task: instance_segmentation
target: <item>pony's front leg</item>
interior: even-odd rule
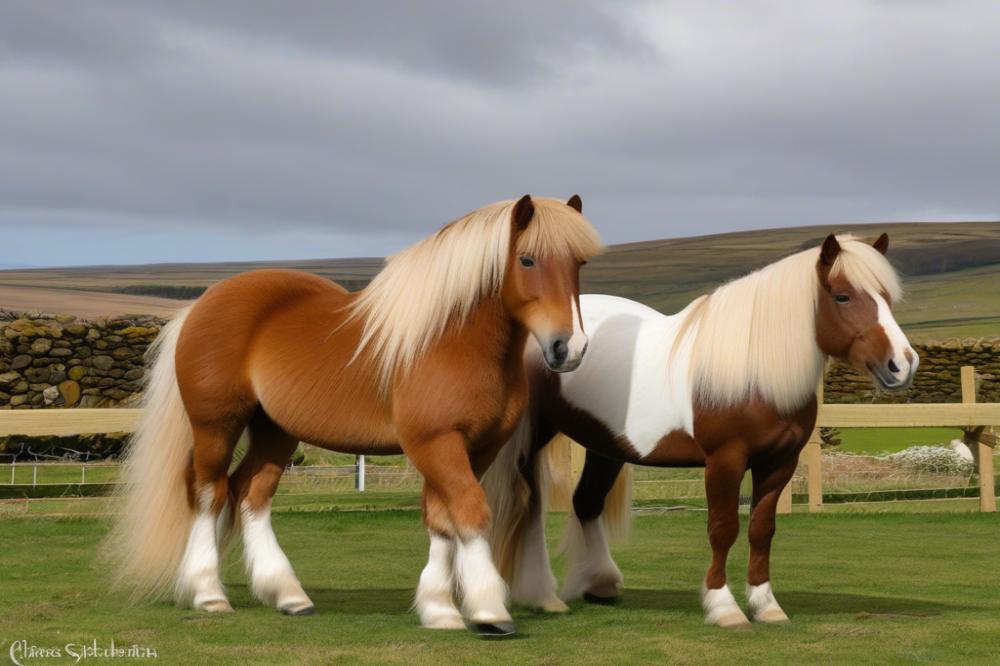
[[[444,503],[426,483],[423,492],[424,519],[428,527],[430,542],[428,561],[421,574],[415,597],[414,606],[424,627],[434,629],[462,629],[466,626],[454,601],[454,577],[453,566],[455,546],[455,530]]]
[[[486,496],[471,467],[466,439],[460,432],[450,432],[421,443],[404,444],[404,449],[425,480],[433,494],[440,498],[450,520],[450,527],[454,535],[454,572],[458,589],[462,597],[462,608],[472,630],[482,635],[508,635],[514,632],[513,621],[506,607],[507,587],[493,563],[491,549],[487,539],[490,520],[490,514]],[[447,533],[448,526],[425,505],[425,520],[431,530]]]
[[[797,464],[797,455],[780,466],[753,467],[753,505],[748,532],[750,548],[747,589],[748,610],[755,621],[766,623],[787,623],[789,619],[776,600],[770,583],[769,564],[771,543],[775,532],[775,516],[779,496],[793,475]]]
[[[602,515],[605,509],[606,499],[622,469],[623,464],[588,451],[581,477],[573,496],[573,509],[567,528],[567,555],[570,561],[569,568],[562,592],[563,599],[569,600],[580,598],[596,603],[608,603],[619,595],[623,581],[622,574],[612,558]]]
[[[709,458],[706,462],[705,482],[708,505],[708,534],[712,552],[712,560],[702,588],[702,600],[706,623],[727,628],[747,628],[750,623],[740,608],[727,585],[726,568],[728,553],[735,541],[739,531],[738,503],[740,483],[745,472],[745,462],[741,460]]]

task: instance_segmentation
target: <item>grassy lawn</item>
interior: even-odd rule
[[[97,518],[20,517],[0,519],[0,599],[0,653],[6,656],[11,641],[22,639],[39,646],[111,641],[155,647],[161,663],[421,663],[622,663],[644,661],[663,663],[996,663],[1000,658],[1000,603],[994,578],[1000,547],[1000,516],[969,513],[858,513],[796,514],[781,519],[773,558],[776,590],[793,624],[734,633],[703,626],[696,593],[709,556],[703,511],[640,513],[630,543],[615,550],[628,585],[621,603],[613,608],[575,603],[569,616],[545,616],[517,610],[518,637],[504,642],[483,642],[464,632],[439,633],[422,630],[408,608],[427,545],[417,511],[293,511],[288,507],[273,518],[279,536],[318,609],[316,616],[290,619],[256,603],[249,594],[240,564],[231,558],[225,576],[237,613],[210,617],[162,603],[129,607],[121,596],[106,590],[101,562],[94,562],[95,548],[105,530]],[[735,594],[741,598],[747,550],[743,537],[734,548],[730,573]],[[370,506],[397,505],[399,496],[370,497]],[[550,521],[550,540],[555,543],[564,518],[555,514]]]
[[[892,453],[911,446],[924,445],[947,444],[953,439],[962,439],[962,430],[955,428],[843,428],[841,432],[841,445],[834,450],[844,452],[872,454],[886,452]]]

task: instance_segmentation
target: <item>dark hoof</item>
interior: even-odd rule
[[[470,630],[479,637],[489,639],[510,637],[515,634],[515,625],[511,622],[502,622],[498,623],[471,623],[469,626]]]
[[[583,596],[584,601],[592,604],[609,606],[617,604],[620,598],[616,596],[612,597],[606,597],[600,596],[590,593],[584,593]]]
[[[307,606],[302,608],[283,608],[279,609],[282,614],[289,616],[304,616],[313,615],[315,612],[315,606]]]

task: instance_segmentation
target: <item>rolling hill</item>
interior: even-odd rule
[[[1000,222],[963,223],[897,223],[845,226],[836,230],[870,238],[886,230],[891,236],[890,258],[903,274],[907,297],[896,312],[906,331],[917,338],[928,338],[1000,335]],[[381,258],[295,261],[28,269],[0,271],[0,308],[10,310],[35,310],[63,312],[89,317],[137,312],[165,315],[186,301],[167,297],[192,296],[211,283],[240,272],[265,267],[287,267],[309,271],[337,281],[352,289],[361,288],[382,266]],[[665,312],[675,311],[701,293],[792,252],[820,243],[829,227],[798,227],[641,242],[612,246],[607,253],[591,261],[583,272],[583,291],[616,294],[639,300]]]

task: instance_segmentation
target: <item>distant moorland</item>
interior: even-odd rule
[[[906,299],[896,311],[906,331],[918,339],[1000,335],[1000,222],[974,223],[902,223],[844,226],[835,230],[871,238],[886,230],[891,236],[890,258],[905,276]],[[294,261],[27,269],[0,271],[0,309],[71,313],[85,318],[130,313],[167,315],[212,283],[236,273],[263,267],[285,267],[306,270],[337,281],[352,289],[360,288],[382,267],[381,258]],[[678,310],[691,299],[718,284],[765,265],[789,253],[817,244],[831,229],[824,227],[799,227],[612,245],[606,254],[591,261],[583,272],[583,291],[616,294],[642,301],[665,312]]]

